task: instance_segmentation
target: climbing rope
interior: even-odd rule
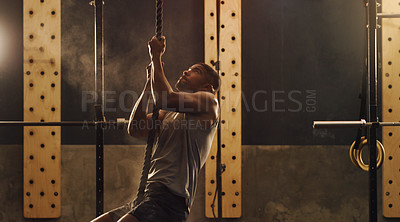
[[[147,182],[151,159],[152,153],[152,149],[154,144],[156,131],[156,122],[159,116],[159,109],[154,103],[153,108],[152,117],[152,121],[150,129],[148,135],[146,149],[145,154],[145,158],[139,185],[137,196],[133,203],[133,207],[136,206],[142,202],[144,198],[144,195]],[[162,28],[163,22],[163,4],[162,0],[156,0],[156,20],[155,27],[156,25],[155,31],[157,39],[161,39],[163,27]]]

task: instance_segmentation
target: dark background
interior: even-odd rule
[[[312,129],[312,120],[358,120],[359,100],[363,62],[364,19],[362,1],[330,0],[242,0],[242,68],[242,88],[243,92],[242,107],[242,123],[243,145],[277,145],[348,144],[352,142],[356,133],[355,129],[338,130]],[[106,117],[111,120],[121,117],[128,118],[135,99],[142,89],[145,81],[145,68],[149,61],[147,43],[154,33],[154,1],[105,0],[105,63],[107,104]],[[90,96],[94,88],[93,8],[85,1],[62,0],[62,120],[92,120],[94,115]],[[171,84],[175,82],[181,72],[194,63],[203,61],[204,56],[203,29],[203,1],[193,0],[170,0],[164,3],[164,33],[167,38],[167,50],[164,57],[166,74]],[[1,0],[0,5],[0,39],[6,46],[0,53],[0,120],[23,120],[22,25],[22,1]],[[62,144],[94,144],[94,130],[82,129],[78,127],[65,127],[62,131]],[[107,130],[105,136],[105,144],[141,144],[145,142],[128,137],[125,131]],[[0,144],[22,144],[22,129],[17,127],[2,128],[0,130]]]

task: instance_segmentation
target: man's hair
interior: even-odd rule
[[[204,63],[197,63],[200,65],[206,70],[206,74],[205,72],[206,77],[209,82],[213,87],[214,88],[214,92],[212,93],[216,93],[219,90],[221,81],[220,77],[216,71],[210,66]]]

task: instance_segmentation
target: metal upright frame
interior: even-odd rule
[[[94,6],[94,31],[95,39],[94,43],[95,55],[95,66],[94,71],[95,77],[94,81],[95,87],[95,105],[96,121],[100,121],[95,125],[96,137],[96,216],[100,216],[104,210],[104,141],[104,129],[102,121],[105,121],[104,112],[104,43],[104,28],[103,24],[104,6],[104,0],[94,0],[94,5],[92,1],[92,5]]]
[[[379,122],[378,115],[377,90],[377,84],[378,80],[377,71],[377,4],[376,0],[369,0],[367,4],[368,10],[367,16],[368,18],[368,78],[369,93],[368,116],[368,122]],[[370,222],[377,222],[377,167],[376,155],[377,149],[376,145],[377,135],[377,127],[373,125],[367,127],[368,142],[369,148],[369,210],[369,218]]]
[[[367,63],[368,71],[367,75],[368,83],[367,93],[368,99],[368,109],[367,114],[368,122],[364,120],[358,121],[314,121],[314,128],[344,127],[342,128],[355,127],[367,127],[367,134],[369,149],[369,222],[377,222],[377,148],[376,144],[378,127],[383,126],[389,126],[400,125],[399,123],[393,122],[379,122],[377,97],[378,89],[377,84],[378,80],[377,59],[377,17],[390,17],[397,16],[396,14],[390,15],[380,13],[378,16],[377,9],[377,0],[366,0],[367,14],[367,46]]]

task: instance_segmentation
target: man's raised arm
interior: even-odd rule
[[[148,132],[149,124],[149,120],[152,118],[147,115],[150,96],[151,95],[150,80],[151,65],[150,64],[147,68],[147,80],[144,88],[140,96],[136,102],[134,107],[131,113],[128,126],[128,134],[134,137],[142,138],[147,136]]]
[[[149,52],[152,63],[152,69],[151,84],[152,88],[153,98],[157,107],[164,110],[168,110],[182,112],[192,112],[196,113],[205,112],[215,112],[217,105],[217,101],[215,97],[212,93],[208,92],[198,92],[194,93],[182,92],[175,92],[172,88],[167,79],[164,73],[161,58],[165,50],[165,37],[162,37],[159,41],[155,36],[148,42]]]

